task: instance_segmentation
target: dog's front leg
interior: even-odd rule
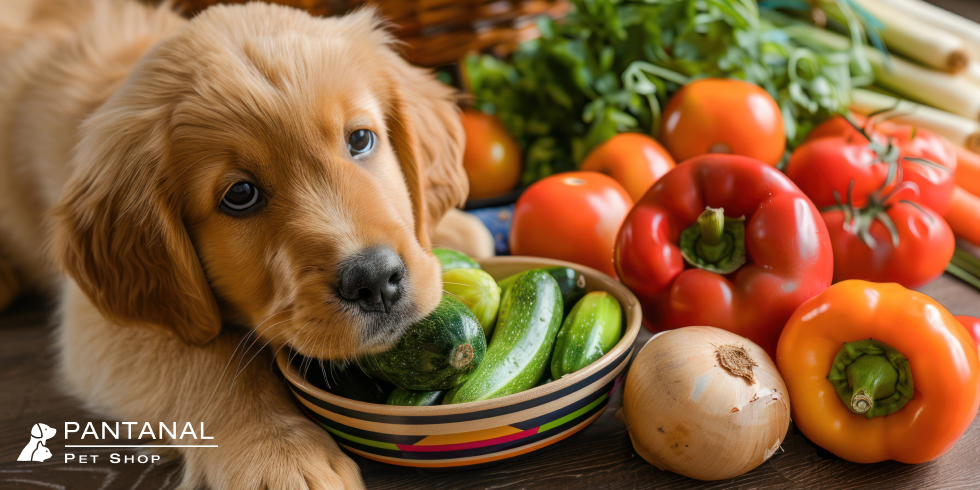
[[[178,423],[178,430],[191,421],[196,428],[203,422],[204,434],[214,440],[182,441],[177,444],[215,444],[217,448],[179,448],[185,460],[184,487],[193,489],[202,482],[215,489],[296,489],[363,488],[358,467],[325,432],[302,414],[286,389],[270,369],[271,355],[266,351],[246,365],[250,355],[240,364],[244,367],[232,386],[231,382],[239,365],[239,337],[223,334],[205,346],[191,346],[165,333],[147,328],[117,326],[105,319],[70,280],[64,292],[58,341],[60,352],[60,374],[69,392],[85,401],[88,407],[107,416],[125,421],[150,422],[156,431],[159,422]]]

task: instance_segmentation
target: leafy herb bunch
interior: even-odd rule
[[[871,82],[867,74],[852,78],[852,52],[814,52],[762,17],[755,0],[570,0],[575,9],[558,23],[545,17],[538,22],[541,38],[522,43],[506,62],[489,55],[471,56],[464,61],[465,78],[478,109],[498,116],[524,149],[524,185],[556,172],[574,170],[592,148],[620,132],[633,131],[656,135],[660,125],[661,107],[683,84],[702,77],[728,77],[746,80],[765,88],[779,104],[784,116],[789,148],[793,148],[815,124],[848,108],[851,85]]]

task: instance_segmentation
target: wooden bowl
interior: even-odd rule
[[[611,293],[622,305],[624,314],[624,335],[615,347],[598,360],[585,368],[547,384],[523,392],[494,399],[458,404],[423,407],[390,406],[356,401],[330,394],[307,383],[284,351],[278,354],[277,363],[308,416],[333,435],[338,443],[351,452],[373,460],[396,465],[435,469],[470,467],[490,464],[527,453],[560,441],[584,428],[600,416],[613,392],[618,388],[634,349],[633,344],[640,328],[642,314],[637,299],[625,286],[606,275],[588,267],[561,261],[530,257],[498,257],[480,261],[481,267],[498,280],[526,270],[551,266],[570,266],[586,275],[588,291],[601,290]]]

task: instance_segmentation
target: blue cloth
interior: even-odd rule
[[[480,219],[487,227],[493,236],[495,243],[495,251],[497,255],[509,255],[509,236],[511,221],[515,205],[511,204],[506,206],[485,208],[467,211]]]

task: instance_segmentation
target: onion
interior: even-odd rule
[[[626,380],[621,417],[626,423],[634,448],[645,460],[659,468],[700,480],[718,480],[736,477],[759,466],[778,449],[787,432],[790,418],[790,404],[786,387],[773,362],[761,347],[741,336],[714,327],[687,327],[661,333],[651,339],[636,356]]]

